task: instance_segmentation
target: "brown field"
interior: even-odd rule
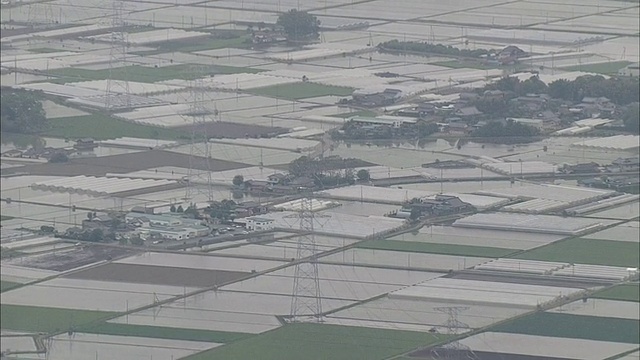
[[[223,284],[249,275],[249,273],[241,272],[217,270],[190,269],[186,268],[169,267],[129,264],[110,263],[102,266],[92,268],[71,274],[65,277],[77,279],[107,281],[150,284],[159,285],[194,287],[206,287]]]
[[[166,166],[181,167],[188,168],[189,160],[189,155],[160,150],[149,151],[117,155],[92,158],[73,159],[69,163],[61,164],[54,164],[48,163],[42,164],[28,165],[21,167],[5,169],[1,172],[5,175],[14,173],[36,175],[63,176],[76,176],[80,175],[91,176],[103,176],[107,173],[125,173],[159,167]],[[239,163],[221,160],[211,159],[210,162],[212,171],[220,171],[229,170],[247,167],[247,165]],[[204,163],[204,161],[196,161],[194,167],[198,168],[197,163]]]

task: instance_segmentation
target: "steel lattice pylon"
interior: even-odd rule
[[[113,0],[112,5],[110,42],[109,75],[107,82],[105,98],[105,108],[109,110],[120,107],[131,108],[131,99],[129,85],[126,74],[127,41],[127,35],[125,31],[124,13],[125,9],[123,0]],[[114,68],[121,68],[121,77],[124,80],[114,80]],[[122,74],[123,70],[125,74]]]
[[[191,103],[188,111],[185,115],[192,120],[192,126],[188,178],[186,192],[186,199],[193,200],[195,196],[202,195],[206,196],[207,201],[211,202],[214,198],[212,184],[210,159],[211,158],[207,119],[211,113],[205,106],[205,89],[203,79],[197,79],[190,82],[190,91]]]
[[[455,340],[443,346],[433,350],[433,355],[435,359],[458,360],[477,360],[477,357],[470,348],[462,344],[456,339]],[[454,338],[461,334],[461,330],[469,330],[469,325],[459,321],[458,318],[459,314],[469,309],[468,307],[458,306],[452,306],[450,307],[436,307],[434,310],[448,315],[447,322],[443,325],[446,327],[448,336]]]
[[[29,25],[35,28],[41,25],[50,25],[55,23],[53,11],[52,6],[50,2],[34,2],[28,4],[28,19],[27,21]]]
[[[290,322],[301,322],[309,320],[316,322],[322,322],[322,306],[317,257],[317,249],[314,232],[314,225],[317,217],[327,217],[326,215],[322,216],[314,214],[312,207],[312,198],[309,197],[301,199],[300,209],[296,215],[289,216],[299,219],[299,223],[302,234],[298,237],[297,248],[297,260],[307,259],[295,265],[295,268],[290,317]]]

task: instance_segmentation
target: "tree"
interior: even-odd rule
[[[41,98],[37,92],[14,89],[5,89],[1,90],[0,101],[1,105],[0,110],[1,127],[3,132],[30,133],[35,133],[43,130],[46,126],[46,115],[42,105]]]
[[[183,207],[181,206],[183,205],[179,205],[177,209],[176,208],[176,212],[181,213],[185,212],[184,211]]]
[[[638,102],[637,102],[630,105],[624,114],[623,119],[626,129],[631,132],[636,133],[640,133],[640,110],[639,112],[640,107]]]
[[[137,235],[132,235],[129,240],[132,245],[136,246],[140,246],[144,244],[144,242],[142,238],[139,235],[135,234]]]
[[[427,123],[423,121],[421,121],[417,123],[417,129],[419,137],[423,138],[428,136],[434,133],[438,132],[439,129],[437,124],[435,123]]]
[[[175,213],[176,211],[176,206],[172,204],[169,210],[171,211],[169,212]]]
[[[244,177],[241,175],[235,175],[232,181],[233,185],[237,186],[241,186],[244,182]]]
[[[417,220],[421,215],[421,211],[419,208],[415,207],[414,206],[411,210],[410,217],[411,220]]]
[[[362,181],[366,181],[370,180],[370,175],[369,171],[365,169],[362,169],[358,171],[356,175],[358,179]]]
[[[93,212],[88,212],[87,215],[87,219],[89,220],[91,220],[95,217],[94,216]]]
[[[50,163],[65,163],[69,161],[69,158],[65,153],[61,152],[57,152],[51,156],[49,160]]]
[[[319,35],[319,29],[320,21],[314,16],[304,11],[299,11],[295,9],[291,9],[288,12],[281,14],[278,18],[276,25],[282,26],[289,40],[301,40],[311,38],[317,38]]]
[[[101,229],[93,229],[88,235],[87,239],[85,240],[92,242],[100,242],[103,240],[104,236],[103,230]]]

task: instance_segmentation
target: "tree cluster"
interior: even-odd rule
[[[2,105],[0,108],[0,117],[2,132],[29,133],[36,133],[46,128],[46,115],[41,102],[42,98],[38,92],[30,91],[3,88],[0,94],[0,102]]]
[[[287,12],[280,15],[277,20],[276,25],[281,26],[284,30],[289,40],[304,40],[317,38],[319,34],[320,21],[314,16],[304,11],[299,11],[295,9],[292,9]]]
[[[626,129],[631,132],[636,133],[640,133],[640,107],[638,102],[636,102],[630,105],[629,105],[626,111],[623,115],[623,119]]]
[[[216,219],[222,221],[226,221],[231,219],[234,211],[237,205],[233,200],[221,200],[223,201],[211,203],[206,210],[209,214],[211,218]]]
[[[491,142],[508,143],[517,143],[527,139],[534,140],[535,136],[540,135],[540,131],[536,128],[512,121],[513,120],[509,120],[504,123],[499,121],[491,122],[486,125],[475,130],[472,134],[473,137],[483,138],[487,141]]]
[[[384,50],[402,51],[406,52],[430,54],[435,54],[446,55],[456,57],[479,58],[493,53],[495,51],[484,49],[476,49],[472,50],[464,49],[460,49],[449,45],[437,44],[432,44],[421,42],[392,40],[380,44],[379,47]]]
[[[439,131],[437,124],[420,121],[415,124],[409,124],[405,123],[397,127],[384,125],[373,127],[364,126],[352,121],[347,121],[341,129],[343,134],[337,133],[333,134],[335,138],[340,138],[356,140],[359,139],[373,139],[380,140],[393,139],[424,138]]]
[[[533,76],[529,79],[521,81],[518,78],[508,77],[503,78],[493,84],[487,86],[482,90],[499,90],[513,93],[518,96],[523,96],[529,94],[547,94],[553,98],[562,99],[576,103],[581,101],[585,97],[606,97],[614,103],[618,105],[626,105],[637,101],[640,97],[640,82],[639,78],[625,77],[615,77],[607,79],[602,76],[597,76],[588,75],[579,77],[574,80],[559,79],[547,85],[536,76]]]
[[[316,186],[321,187],[332,186],[336,186],[340,184],[353,184],[355,181],[354,165],[356,165],[355,159],[343,159],[337,156],[318,159],[309,158],[305,155],[289,163],[289,170],[290,174],[296,177],[307,177],[313,179]]]

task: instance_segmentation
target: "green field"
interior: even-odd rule
[[[387,250],[408,252],[466,256],[477,257],[482,257],[495,258],[504,257],[517,251],[518,250],[499,248],[462,245],[431,243],[394,240],[371,240],[358,244],[357,247],[366,249]]]
[[[484,64],[478,61],[469,61],[451,60],[446,61],[441,61],[430,63],[430,65],[439,66],[455,69],[461,69],[465,68],[483,70],[487,70],[501,68],[497,65],[490,65]]]
[[[616,75],[619,70],[632,63],[627,61],[612,61],[610,62],[593,64],[579,65],[567,67],[563,67],[562,70],[573,71],[578,71],[595,73],[607,75]]]
[[[152,67],[135,65],[117,68],[113,69],[112,80],[126,80],[134,82],[153,83],[155,82],[176,79],[190,80],[210,75],[219,74],[250,73],[254,73],[262,71],[256,69],[244,67],[220,66],[208,65],[206,70],[194,71],[191,67],[191,65],[174,65],[156,68]],[[48,71],[49,75],[57,77],[49,80],[49,82],[59,83],[63,83],[94,80],[104,80],[110,78],[110,73],[109,69],[99,70],[89,70],[77,68],[64,68]]]
[[[78,310],[13,305],[1,304],[0,307],[0,327],[3,329],[38,332],[47,332],[66,331],[72,328],[76,329],[81,326],[92,322],[101,319],[116,315],[116,313],[109,312]]]
[[[543,312],[533,314],[523,318],[491,328],[490,331],[556,337],[627,343],[636,344],[640,336],[639,324],[638,320],[575,315],[555,313],[549,313]]]
[[[78,138],[89,137],[99,140],[116,138],[125,136],[152,139],[158,139],[175,140],[189,137],[189,135],[175,130],[161,128],[142,125],[109,117],[109,116],[97,114],[72,117],[49,119],[49,128],[39,135],[53,137],[74,139]]]
[[[5,215],[0,215],[0,221],[2,221],[14,219],[14,217]]]
[[[633,284],[625,284],[616,286],[596,293],[590,297],[594,298],[614,300],[629,301],[640,302],[640,285],[637,283]]]
[[[247,359],[274,360],[300,360],[312,357],[316,359],[346,360],[361,359],[374,360],[383,359],[409,351],[418,347],[439,342],[438,337],[431,334],[407,331],[399,331],[334,325],[301,323],[287,325],[272,331],[240,341],[229,344],[187,357],[185,360]]]
[[[101,323],[101,324],[80,329],[82,332],[98,334],[145,337],[151,338],[170,339],[190,341],[197,341],[221,343],[226,343],[246,339],[254,334],[217,331],[190,329],[174,328],[153,326],[133,325],[114,323]]]
[[[0,292],[3,292],[14,288],[22,285],[23,284],[8,281],[0,280]]]
[[[628,267],[638,267],[640,260],[640,243],[635,242],[617,241],[612,241],[592,239],[572,238],[567,240],[561,241],[528,251],[514,256],[515,258],[531,260],[536,260],[574,263]]]
[[[310,83],[306,83],[300,82],[300,83],[276,85],[248,90],[248,92],[257,95],[290,100],[296,100],[330,95],[343,96],[348,96],[352,94],[354,89],[353,88],[332,86]]]

